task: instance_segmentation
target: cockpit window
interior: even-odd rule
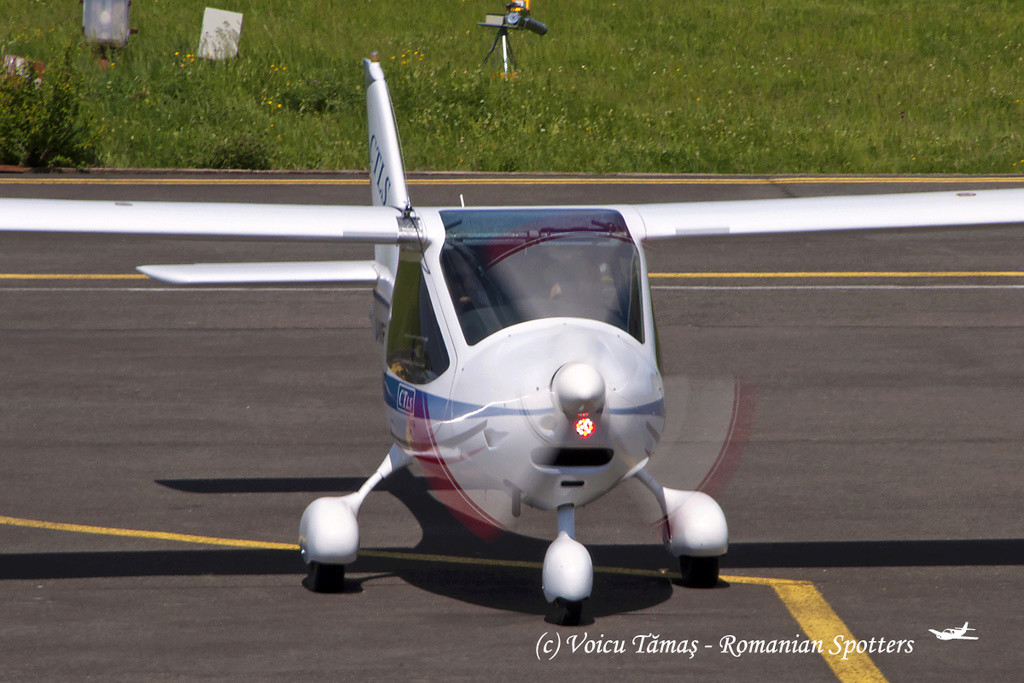
[[[643,331],[639,255],[620,214],[606,210],[509,209],[505,210],[453,210],[440,212],[447,232],[441,254],[442,269],[466,342],[471,345],[504,328],[525,321],[554,317],[575,317],[601,321],[616,326],[643,342]]]
[[[449,366],[450,361],[430,299],[423,276],[419,259],[403,254],[398,266],[392,299],[391,316],[387,333],[386,356],[388,366],[399,379],[418,384],[427,383],[442,374]]]

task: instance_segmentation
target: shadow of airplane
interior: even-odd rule
[[[360,592],[362,583],[383,576],[398,576],[410,584],[433,593],[492,608],[541,615],[550,610],[541,596],[540,568],[521,562],[540,563],[550,541],[507,532],[496,542],[483,541],[471,533],[431,496],[426,482],[403,469],[376,489],[389,491],[411,510],[423,529],[422,539],[414,548],[366,549],[349,569],[345,592]],[[296,551],[252,549],[191,549],[179,550],[29,553],[0,555],[0,580],[153,576],[230,575],[305,575],[304,566]],[[722,562],[722,569],[1024,565],[1024,539],[986,539],[976,540],[842,541],[767,543],[733,543]],[[601,599],[588,602],[587,617],[599,617],[643,609],[668,600],[674,588],[669,574],[664,578],[628,573],[630,569],[646,571],[675,564],[673,559],[658,545],[589,545],[595,567],[616,567],[628,572],[596,572],[593,594]],[[363,480],[354,478],[283,478],[275,479],[162,480],[158,484],[189,493],[296,492],[339,494],[354,491]],[[431,559],[422,556],[450,556],[459,560]]]

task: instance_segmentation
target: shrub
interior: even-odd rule
[[[84,166],[95,161],[96,155],[92,142],[91,126],[81,110],[82,90],[82,77],[73,69],[70,46],[56,67],[43,72],[37,77],[35,69],[26,69],[0,75],[0,163],[16,164],[28,167]]]

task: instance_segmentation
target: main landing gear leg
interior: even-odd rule
[[[341,497],[325,497],[314,500],[305,510],[300,521],[299,542],[302,557],[308,568],[308,575],[303,585],[315,592],[341,592],[344,588],[345,565],[353,563],[358,555],[359,539],[357,516],[362,502],[373,488],[391,474],[409,465],[413,458],[395,445],[373,475],[366,480],[358,491]]]
[[[666,548],[679,559],[683,585],[698,588],[714,587],[718,582],[720,557],[726,553],[728,544],[728,531],[725,516],[717,502],[705,493],[697,491],[682,491],[664,487],[643,470],[634,475],[651,490],[660,504],[664,517],[664,531]]]
[[[591,558],[586,548],[575,540],[574,517],[574,505],[568,504],[558,507],[558,533],[555,540],[551,543],[545,555],[542,573],[543,589],[546,600],[562,612],[555,619],[563,625],[579,625],[581,621],[583,601],[590,597],[593,581],[593,566]]]

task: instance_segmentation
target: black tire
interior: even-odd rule
[[[554,602],[555,611],[549,619],[552,622],[564,626],[579,626],[582,622],[582,618],[583,601],[570,601],[559,599]]]
[[[308,566],[308,574],[304,584],[310,591],[321,593],[334,593],[343,592],[345,579],[345,565],[338,565],[324,564],[316,562],[310,562]]]
[[[700,557],[680,556],[681,584],[686,587],[697,588],[712,588],[717,585],[719,577],[719,557]]]

